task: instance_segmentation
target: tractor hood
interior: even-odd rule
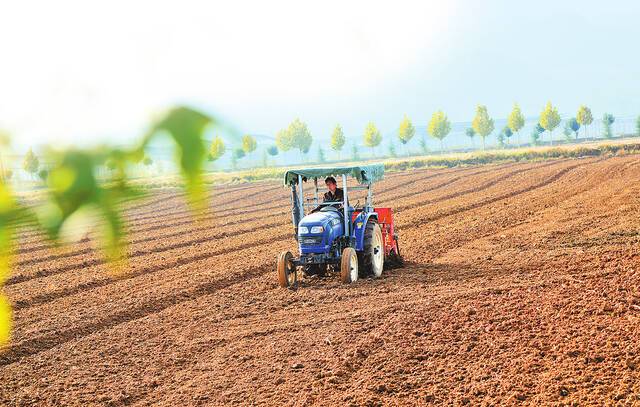
[[[326,226],[335,219],[340,220],[340,215],[335,212],[316,212],[310,214],[303,217],[299,224],[301,226]]]

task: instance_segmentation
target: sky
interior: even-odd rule
[[[515,101],[527,116],[537,116],[550,99],[565,118],[573,115],[581,103],[589,105],[597,118],[607,111],[619,116],[640,115],[640,54],[636,51],[640,34],[640,1],[501,1],[497,0],[389,1],[160,1],[0,1],[0,127],[10,131],[17,146],[44,145],[89,145],[106,142],[123,143],[136,139],[159,111],[175,104],[186,104],[206,111],[244,133],[272,136],[296,117],[306,122],[315,138],[327,139],[336,123],[341,123],[348,137],[360,137],[367,122],[374,121],[384,134],[394,132],[405,113],[418,125],[425,125],[434,111],[442,108],[453,122],[472,120],[477,103],[486,104],[492,117],[506,117]]]

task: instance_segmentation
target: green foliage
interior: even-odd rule
[[[289,132],[285,129],[276,132],[276,145],[279,150],[285,152],[290,150],[293,146],[293,141]]]
[[[549,132],[550,144],[553,145],[553,130],[558,126],[561,121],[557,108],[552,105],[551,102],[548,102],[545,107],[540,116],[540,124],[545,130]]]
[[[506,146],[505,141],[505,135],[504,131],[500,131],[497,137],[498,145],[500,148],[504,148]]]
[[[549,101],[541,113],[539,122],[542,127],[547,131],[552,132],[559,124],[561,120],[560,116],[558,112],[557,108],[552,105]]]
[[[538,124],[533,128],[530,136],[531,138],[531,143],[534,145],[540,145],[541,139],[541,135],[544,130]]]
[[[494,121],[488,114],[486,106],[478,105],[476,109],[476,114],[472,122],[472,127],[477,134],[482,138],[483,150],[485,149],[485,139],[488,135],[492,133],[494,129]]]
[[[636,135],[639,136],[640,136],[640,117],[639,115],[636,121]]]
[[[109,159],[107,159],[105,164],[106,168],[111,171],[113,171],[117,169],[118,168],[118,164],[115,160]]]
[[[593,118],[591,110],[586,106],[585,105],[581,105],[578,110],[576,118],[578,123],[583,127],[585,128],[585,138],[586,136],[587,126],[588,126],[593,123]]]
[[[582,126],[587,126],[593,123],[593,117],[590,108],[584,105],[581,105],[578,110],[576,118],[578,123]]]
[[[613,137],[612,129],[612,125],[615,121],[615,117],[611,114],[607,113],[605,113],[602,120],[604,133],[605,138],[610,139]]]
[[[394,157],[393,158],[397,157],[397,155],[395,145],[394,145],[392,140],[389,141],[388,149],[390,157]]]
[[[346,138],[345,137],[342,129],[340,125],[338,123],[334,129],[330,141],[331,147],[334,151],[339,152],[341,151],[346,142]]]
[[[415,128],[406,114],[400,124],[398,132],[398,137],[401,143],[405,145],[414,137],[415,133]]]
[[[0,129],[0,147],[7,147],[9,146],[11,142],[11,138],[10,134],[6,130]]]
[[[422,153],[426,155],[427,154],[429,153],[429,149],[426,141],[423,136],[419,141],[420,146]]]
[[[251,153],[256,150],[257,146],[257,142],[256,142],[255,138],[249,135],[246,135],[242,137],[242,148],[243,150],[247,155]]]
[[[320,163],[324,163],[326,160],[325,153],[321,145],[318,148],[318,156],[317,156],[319,164]]]
[[[235,148],[232,153],[232,156],[237,160],[241,159],[245,157],[245,151],[243,148],[239,147],[240,148]]]
[[[117,205],[120,200],[134,195],[133,191],[128,188],[121,172],[117,175],[118,179],[114,179],[107,184],[100,184],[95,176],[97,168],[105,159],[108,152],[101,150],[92,151],[76,150],[51,153],[54,164],[49,173],[47,180],[49,188],[47,201],[37,212],[39,222],[50,238],[56,242],[60,240],[62,230],[66,223],[71,220],[89,219],[93,216],[101,217],[104,221],[99,232],[102,238],[105,255],[109,261],[120,260],[124,253],[124,229]],[[124,160],[121,155],[117,160]]]
[[[204,128],[212,122],[211,118],[187,107],[178,107],[167,112],[152,125],[140,144],[131,150],[101,148],[92,150],[73,149],[62,151],[52,151],[48,153],[47,162],[50,168],[47,180],[48,187],[45,198],[38,203],[34,211],[18,206],[4,182],[0,183],[0,286],[6,279],[10,269],[13,250],[13,239],[15,220],[22,218],[32,220],[57,244],[68,232],[77,230],[77,223],[88,226],[95,222],[102,244],[106,258],[112,262],[122,259],[125,253],[124,224],[120,212],[120,204],[127,199],[141,196],[141,193],[128,185],[126,166],[142,161],[145,147],[156,135],[167,134],[175,141],[176,157],[188,195],[194,206],[198,200],[206,208],[201,171],[206,153],[202,135]],[[5,297],[0,294],[0,343],[6,342],[11,328],[10,306]],[[111,177],[104,182],[99,182],[95,174],[108,163],[113,169]],[[35,173],[35,156],[31,150],[25,167],[31,173]]]
[[[203,209],[206,205],[205,193],[202,182],[202,174],[205,161],[208,153],[202,136],[206,128],[213,123],[212,118],[188,107],[176,107],[165,113],[151,128],[143,140],[140,150],[144,152],[144,147],[157,133],[168,133],[174,141],[177,148],[176,153],[176,159],[179,165],[180,171],[185,180],[185,188],[191,205],[197,209]]]
[[[152,158],[150,156],[146,155],[145,156],[143,160],[143,165],[149,167],[147,166],[151,166],[154,162]]]
[[[441,152],[443,151],[443,140],[449,133],[451,129],[451,125],[445,113],[441,111],[436,111],[438,112],[433,113],[432,117],[428,125],[428,131],[431,136],[439,140],[440,140]]]
[[[212,141],[209,148],[208,161],[216,161],[222,157],[226,153],[226,148],[225,144],[223,140],[220,136],[216,136]]]
[[[39,160],[31,148],[30,148],[24,158],[23,163],[23,169],[32,176],[36,175],[38,171],[40,165]]]
[[[563,133],[567,141],[572,141],[572,131],[568,121],[565,121],[565,124],[563,129]]]
[[[48,177],[49,173],[49,171],[45,169],[41,169],[38,173],[38,178],[43,181],[46,181]]]
[[[577,141],[578,137],[578,132],[581,126],[580,124],[575,117],[571,118],[565,122],[564,133],[568,141],[572,141],[571,138],[571,133],[575,133],[575,138]]]
[[[11,268],[13,264],[14,250],[15,220],[19,218],[21,211],[9,188],[6,183],[0,181],[0,289],[9,277]],[[12,320],[10,300],[0,291],[0,345],[7,343],[10,337],[12,326]]]
[[[306,154],[308,153],[310,148],[313,141],[312,137],[305,123],[296,118],[289,126],[286,131],[288,133],[288,137],[291,143],[291,147],[299,149],[301,153]]]
[[[266,149],[267,153],[271,156],[275,156],[278,155],[279,151],[277,146],[275,145],[271,145]]]
[[[465,130],[465,135],[471,139],[473,140],[473,139],[476,134],[475,130],[471,127],[470,127]]]
[[[360,158],[359,154],[359,150],[356,144],[357,143],[353,143],[351,151],[351,159],[354,161],[358,161]]]
[[[515,103],[511,112],[509,116],[507,125],[512,132],[518,135],[518,145],[520,145],[520,138],[519,131],[524,127],[525,123],[525,119],[520,109],[519,104]]]
[[[513,132],[509,126],[505,126],[502,131],[502,133],[506,138],[508,144],[510,138],[513,136]]]
[[[519,104],[515,103],[511,112],[508,118],[507,126],[513,133],[517,133],[523,128],[525,123],[525,119],[520,109]]]
[[[372,155],[375,148],[381,143],[382,139],[382,135],[373,122],[369,122],[366,127],[363,135],[364,143],[368,147],[372,148]]]

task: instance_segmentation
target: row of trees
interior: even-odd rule
[[[252,135],[243,135],[241,142],[241,146],[231,150],[231,157],[232,167],[235,169],[239,160],[252,153],[257,150],[257,141]],[[208,156],[208,160],[214,162],[221,158],[226,153],[227,149],[223,139],[219,136],[215,136],[211,143]],[[277,145],[271,145],[265,149],[263,159],[264,164],[266,165],[266,159],[267,155],[272,156],[276,156],[279,151]]]
[[[296,149],[305,156],[309,153],[313,140],[307,124],[296,118],[288,127],[277,132],[274,145],[266,147],[263,153],[263,162],[266,163],[266,157]],[[548,132],[550,146],[554,143],[553,132],[561,124],[561,118],[557,108],[549,101],[540,114],[539,119],[530,136],[532,144],[540,144],[544,132]],[[495,121],[489,114],[486,106],[478,105],[470,127],[465,130],[465,134],[473,141],[477,135],[482,139],[482,150],[486,148],[485,138],[495,131]],[[512,136],[516,135],[518,147],[522,145],[520,132],[525,127],[525,118],[517,102],[508,117],[506,126],[499,131],[497,138],[501,147],[509,144]],[[583,105],[578,108],[577,115],[565,121],[564,133],[567,140],[577,139],[581,128],[584,128],[585,136],[588,128],[594,121],[592,113],[589,107]],[[451,131],[451,122],[442,110],[434,112],[427,126],[427,134],[440,142],[440,150],[444,152],[444,141]],[[371,148],[372,155],[375,155],[375,149],[382,143],[383,137],[374,122],[368,122],[362,136],[364,146]],[[242,139],[242,145],[232,150],[232,165],[235,169],[238,160],[252,153],[258,147],[255,138],[246,134]],[[416,129],[406,114],[400,123],[397,132],[397,137],[407,155],[406,145],[415,137]],[[330,139],[330,147],[336,154],[339,160],[347,141],[342,127],[338,124],[333,130]],[[211,145],[209,159],[215,161],[224,155],[227,149],[221,137],[215,137]],[[615,118],[610,114],[606,113],[603,118],[604,133],[607,138],[613,137],[612,128]],[[319,145],[317,162],[325,162],[325,153],[323,147]],[[351,159],[359,159],[358,148],[355,143],[352,147]],[[396,152],[393,140],[390,140],[389,153],[395,157]],[[419,140],[423,153],[428,151],[425,138]],[[637,122],[638,133],[640,136],[640,116]]]
[[[313,140],[307,125],[299,119],[295,119],[288,127],[277,133],[275,143],[265,148],[263,152],[263,165],[267,165],[267,158],[276,156],[281,152],[297,149],[304,155],[309,153]],[[561,122],[561,118],[556,107],[548,102],[540,115],[539,121],[532,130],[530,138],[533,145],[540,144],[545,130],[549,135],[549,144],[553,145],[553,132]],[[479,105],[470,127],[465,130],[465,134],[473,141],[476,135],[481,138],[484,151],[486,137],[494,132],[495,124],[485,105]],[[579,129],[584,128],[584,137],[587,137],[587,129],[594,121],[591,110],[582,104],[578,110],[576,116],[565,120],[563,132],[567,140],[579,139]],[[500,146],[508,145],[512,136],[517,135],[517,145],[521,145],[520,133],[525,124],[525,118],[517,102],[508,116],[507,124],[497,135]],[[451,123],[445,113],[439,110],[432,115],[427,128],[427,134],[440,141],[440,151],[444,151],[443,141],[451,132]],[[241,138],[241,145],[231,150],[231,162],[234,170],[239,160],[250,155],[257,150],[258,144],[254,136],[246,135]],[[30,148],[24,158],[22,168],[34,179],[46,179],[48,171],[42,167],[39,159]],[[375,148],[381,144],[383,139],[381,132],[373,122],[368,122],[363,133],[363,143],[375,154]],[[396,134],[407,155],[406,145],[415,137],[416,129],[406,114],[400,123]],[[330,147],[336,154],[339,160],[347,141],[342,128],[339,124],[334,128],[330,138]],[[226,154],[227,148],[221,136],[216,136],[211,142],[208,155],[208,161],[216,161]],[[615,121],[615,116],[605,112],[602,120],[604,137],[613,138],[612,125]],[[0,155],[0,176],[4,180],[11,179],[13,171],[5,169]],[[148,167],[153,164],[152,158],[145,155],[138,158],[138,162]],[[321,145],[318,149],[317,162],[324,162],[327,157]],[[359,159],[358,146],[353,144],[350,158],[355,160]],[[396,149],[391,139],[389,149],[390,156],[396,156]],[[420,145],[424,153],[428,152],[425,139],[421,138]],[[636,121],[637,135],[640,135],[640,116]],[[114,166],[108,161],[105,166],[110,170],[114,170]]]
[[[38,157],[34,152],[32,148],[30,148],[25,155],[22,162],[22,169],[34,179],[46,180],[49,174],[49,170],[44,166],[43,166]],[[151,166],[154,162],[152,158],[145,154],[139,154],[137,157],[131,157],[132,164],[141,164],[147,167]],[[13,171],[4,168],[3,159],[0,157],[0,173],[3,182],[10,180],[13,175]],[[115,171],[117,168],[117,164],[115,160],[108,160],[104,163],[104,167],[110,171]]]

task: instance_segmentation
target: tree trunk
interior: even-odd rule
[[[441,156],[443,153],[443,139],[440,139],[441,152]]]
[[[549,130],[550,138],[550,146],[553,146],[553,141],[552,132],[553,131]]]

